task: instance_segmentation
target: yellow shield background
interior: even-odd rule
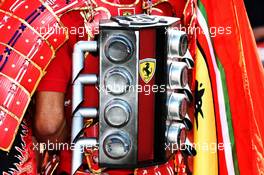
[[[150,58],[145,58],[147,59],[140,60],[139,67],[139,73],[142,80],[147,84],[153,77],[155,73],[156,69],[156,59]]]

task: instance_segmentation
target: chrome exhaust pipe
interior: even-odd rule
[[[74,48],[73,57],[73,69],[72,80],[75,81],[75,80],[82,69],[83,69],[84,65],[84,53],[87,52],[96,52],[98,48],[98,46],[97,41],[79,41],[79,42],[75,44]]]
[[[98,79],[96,75],[87,74],[81,75],[79,75],[81,71],[84,67],[84,53],[87,52],[96,52],[98,48],[98,45],[96,41],[79,41],[79,42],[75,44],[74,48],[73,57],[72,77],[73,87],[73,103],[72,112],[74,113],[79,104],[83,101],[83,85],[92,84],[96,84],[98,81]]]
[[[83,129],[84,125],[84,119],[87,118],[94,118],[98,117],[98,110],[95,108],[79,108],[75,113],[72,119],[72,125],[71,142],[73,143],[75,139],[79,134],[82,129]]]
[[[84,85],[90,85],[97,84],[98,80],[98,77],[96,75],[92,74],[82,74],[78,76],[73,83],[73,90],[72,109],[72,113],[75,113],[76,109],[80,104],[83,100],[84,95],[83,88]]]
[[[98,48],[97,41],[80,41],[75,44],[74,48],[73,57],[73,67],[72,78],[73,88],[72,107],[72,111],[73,117],[72,126],[71,141],[73,145],[74,143],[74,148],[72,154],[72,170],[71,174],[73,175],[78,169],[81,166],[83,154],[85,149],[89,147],[90,148],[97,146],[98,142],[95,138],[78,138],[79,133],[83,130],[84,124],[84,118],[94,118],[98,117],[98,110],[94,108],[86,108],[84,107],[80,108],[79,106],[84,98],[84,85],[95,85],[98,83],[98,79],[97,75],[91,74],[80,74],[80,73],[84,67],[84,56],[85,52],[96,52]]]
[[[74,145],[73,153],[72,156],[72,160],[71,175],[74,175],[79,168],[82,164],[84,150],[88,148],[93,149],[93,148],[98,146],[98,143],[97,139],[93,138],[82,138],[84,139],[79,139]]]
[[[186,53],[182,58],[181,56],[182,61],[186,63],[187,64],[189,69],[192,69],[194,66],[194,61],[191,55],[189,50],[188,49]]]

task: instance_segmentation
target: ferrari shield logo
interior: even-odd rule
[[[139,69],[140,76],[143,81],[147,84],[153,77],[155,73],[156,69],[156,60],[151,58],[145,58],[147,59],[140,60]]]
[[[119,8],[118,11],[119,16],[130,16],[135,14],[135,8]]]

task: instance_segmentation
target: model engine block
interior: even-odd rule
[[[192,128],[192,124],[188,116],[188,104],[192,99],[192,93],[189,87],[188,75],[193,65],[193,61],[188,50],[188,41],[187,34],[182,31],[178,30],[180,23],[179,18],[151,16],[142,14],[142,15],[115,17],[110,20],[102,20],[100,24],[100,33],[98,37],[98,41],[81,41],[76,44],[73,56],[73,114],[72,141],[79,147],[87,145],[98,145],[99,151],[99,163],[101,167],[120,168],[132,168],[149,165],[153,165],[166,162],[173,153],[165,150],[165,145],[171,143],[176,144],[180,147],[181,144],[186,144],[186,131]],[[99,88],[99,109],[79,107],[83,99],[83,87],[89,84],[97,84]],[[93,52],[99,54],[100,70],[100,75],[79,74],[84,65],[84,52]],[[83,129],[84,119],[89,118],[99,118],[99,138],[78,138],[79,132]],[[73,173],[80,167],[82,160],[82,153],[74,149],[72,163],[72,171]],[[146,87],[151,90],[146,93]]]

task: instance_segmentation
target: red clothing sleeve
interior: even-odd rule
[[[67,43],[64,46],[58,50],[56,56],[51,62],[46,71],[48,72],[45,75],[42,79],[38,87],[37,91],[46,91],[63,92],[65,93],[70,82],[71,78],[71,64],[72,66],[71,55],[72,55],[71,48],[70,49]]]

